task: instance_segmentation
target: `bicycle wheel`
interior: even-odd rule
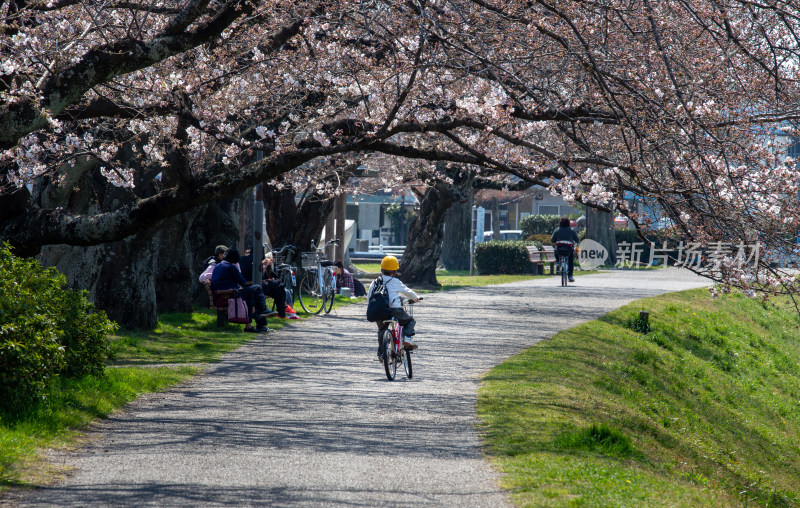
[[[383,363],[385,368],[385,372],[389,381],[394,380],[396,376],[396,369],[397,365],[394,348],[394,338],[390,329],[388,329],[383,332],[382,343]]]
[[[561,266],[561,285],[565,288],[568,284],[568,272],[567,263],[562,261]]]
[[[410,379],[413,377],[413,373],[411,355],[411,350],[405,350],[402,355],[403,360],[403,364],[406,374],[407,378]]]
[[[323,307],[326,313],[330,313],[333,309],[335,294],[335,288],[332,274],[330,270],[326,270],[323,279],[324,284],[323,295]]]
[[[310,270],[302,279],[299,285],[299,298],[302,308],[308,313],[314,314],[321,312],[323,305],[323,301],[322,294],[316,272]]]

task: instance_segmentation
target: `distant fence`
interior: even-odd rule
[[[368,250],[369,253],[387,255],[391,255],[399,257],[403,255],[406,246],[378,245],[369,245]]]

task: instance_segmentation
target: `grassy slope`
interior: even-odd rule
[[[486,442],[499,467],[508,474],[504,481],[518,504],[536,506],[707,506],[759,504],[773,506],[800,505],[800,333],[796,314],[736,295],[712,301],[705,290],[694,290],[635,302],[596,321],[577,326],[535,346],[490,371],[479,393],[478,412],[484,423]],[[651,333],[643,334],[632,331],[630,321],[641,309],[650,311]]]

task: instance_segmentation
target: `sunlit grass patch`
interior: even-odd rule
[[[479,392],[479,409],[490,454],[507,475],[505,481],[520,506],[710,506],[755,504],[792,507],[800,503],[800,381],[800,333],[797,316],[790,307],[774,307],[736,295],[713,301],[703,289],[637,301],[600,319],[560,333],[489,371]],[[642,309],[650,312],[650,330],[630,326]]]
[[[155,330],[122,330],[112,337],[112,347],[116,364],[187,363],[200,363],[218,361],[223,354],[233,350],[254,339],[257,335],[243,332],[244,325],[227,323],[221,328],[217,327],[216,312],[205,308],[197,308],[191,313],[161,313]],[[291,320],[285,320],[274,317],[268,319],[268,328],[279,329],[291,325]],[[349,304],[358,300],[336,296],[335,307]],[[297,301],[293,307],[301,319],[309,317]]]
[[[372,263],[354,263],[353,266],[367,273],[371,274],[375,274],[380,273],[380,262],[376,262]]]

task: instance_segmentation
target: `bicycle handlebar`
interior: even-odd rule
[[[312,239],[311,244],[312,249],[316,250],[320,250],[330,245],[338,244],[340,243],[340,239],[335,239],[328,241],[322,246],[318,246]]]
[[[290,244],[286,244],[278,250],[271,249],[270,252],[277,255],[281,255],[288,251],[295,253],[297,249],[296,248],[295,246]]]

